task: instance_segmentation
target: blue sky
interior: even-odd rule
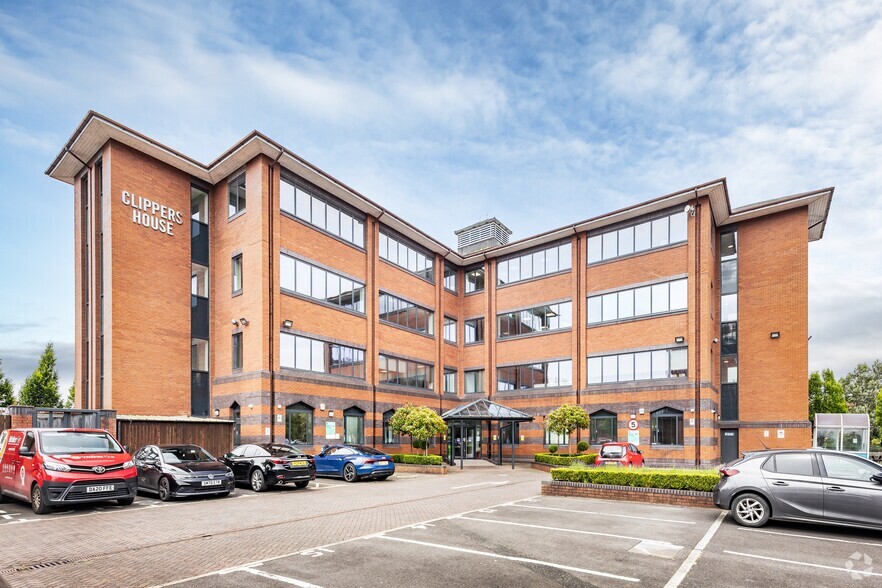
[[[0,175],[8,188],[0,193],[0,354],[3,370],[20,386],[48,340],[56,342],[64,388],[72,382],[74,321],[72,189],[42,174],[87,110],[94,109],[202,161],[209,161],[256,128],[446,243],[455,244],[453,231],[486,216],[498,216],[518,238],[720,177],[727,176],[733,206],[829,186],[837,187],[825,237],[810,246],[810,369],[831,367],[841,376],[858,362],[882,357],[877,335],[882,319],[882,5],[869,2],[670,2],[414,2],[6,3],[0,11]]]

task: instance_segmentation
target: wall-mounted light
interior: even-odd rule
[[[215,408],[214,411],[214,416],[219,418],[220,412],[218,408]]]
[[[334,410],[329,410],[328,412],[328,416],[332,418],[334,417]]]
[[[684,343],[685,339],[683,336],[676,336],[675,339],[675,343],[682,344],[680,343]]]
[[[283,321],[282,326],[285,328],[292,328],[293,324],[294,323],[290,320],[287,319]]]
[[[714,338],[712,342],[715,344],[717,344],[719,342],[718,338]]]
[[[253,404],[248,404],[248,408],[251,409],[253,409],[254,404],[253,406]]]
[[[326,409],[326,405],[323,403],[321,403],[320,406],[320,410],[324,411]]]
[[[712,409],[711,412],[712,414],[716,414],[717,410],[716,412],[716,409]]]
[[[238,326],[239,323],[238,322],[236,319],[232,319],[232,325],[237,326]]]
[[[243,326],[247,326],[248,325],[248,321],[247,319],[243,317],[238,319],[240,324]]]
[[[770,338],[775,339],[781,338],[780,337],[780,332],[776,331],[770,333]]]
[[[282,405],[281,404],[277,404],[277,409],[282,409]]]

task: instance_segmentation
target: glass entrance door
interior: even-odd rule
[[[473,423],[461,425],[456,424],[448,428],[448,438],[452,440],[451,446],[453,459],[474,459],[480,456],[480,428]]]

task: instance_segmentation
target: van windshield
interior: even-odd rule
[[[44,431],[39,433],[42,452],[49,454],[77,454],[100,453],[123,453],[122,449],[116,441],[106,433],[100,432],[54,431]]]

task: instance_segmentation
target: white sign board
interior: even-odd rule
[[[639,445],[640,441],[640,435],[639,431],[629,430],[628,433],[628,443],[636,445]]]
[[[781,429],[780,429],[778,430],[777,431],[777,438],[781,439],[785,438],[785,430]]]
[[[325,435],[326,439],[337,439],[336,430],[336,422],[332,421],[326,421],[326,431]]]

